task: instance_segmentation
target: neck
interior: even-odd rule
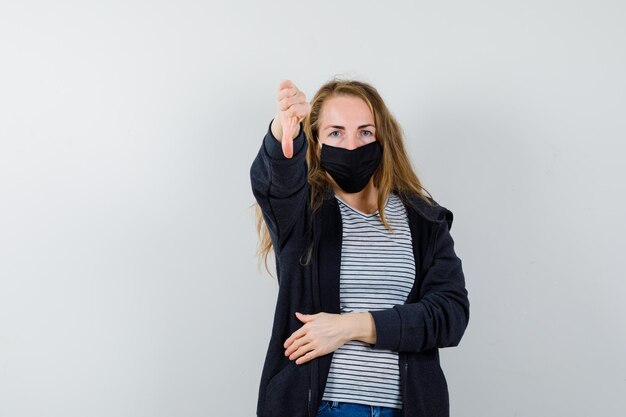
[[[378,190],[373,183],[373,178],[370,178],[370,180],[364,189],[356,193],[347,193],[340,188],[331,178],[330,181],[335,194],[342,200],[352,207],[364,213],[369,214],[374,213],[378,208],[377,204]]]

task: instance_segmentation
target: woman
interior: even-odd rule
[[[279,288],[271,336],[262,373],[256,412],[259,417],[376,416],[384,417],[449,416],[448,387],[439,363],[438,348],[458,345],[469,321],[469,303],[460,259],[456,256],[451,235],[452,212],[436,203],[417,178],[404,149],[401,130],[374,87],[364,82],[334,79],[321,87],[311,102],[289,79],[280,83],[277,96],[278,109],[250,170],[252,189],[257,202],[260,255],[266,262],[270,250],[274,250]]]

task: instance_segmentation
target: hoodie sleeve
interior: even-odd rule
[[[308,196],[308,184],[307,179],[308,171],[305,158],[308,145],[302,123],[300,123],[300,132],[293,142],[293,153],[292,158],[287,158],[283,155],[281,143],[272,135],[271,121],[259,150],[250,168],[250,177],[253,194],[262,211],[264,219],[270,233],[274,245],[280,248],[289,234],[294,224],[304,210]]]
[[[437,229],[432,263],[425,273],[421,290],[422,298],[417,302],[409,303],[371,312],[376,326],[376,343],[369,346],[375,349],[388,349],[399,352],[404,351],[415,352],[458,345],[469,322],[469,303],[461,261],[454,251],[454,241],[449,232],[453,214],[446,210],[444,221],[440,221]]]

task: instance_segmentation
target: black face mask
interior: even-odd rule
[[[330,175],[337,184],[347,193],[355,193],[364,189],[376,169],[380,164],[382,157],[382,148],[379,142],[377,140],[366,145],[350,150],[323,144],[321,149],[320,164]]]

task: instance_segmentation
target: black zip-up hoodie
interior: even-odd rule
[[[301,122],[299,136],[293,142],[294,150],[292,159],[284,158],[281,144],[273,136],[269,127],[250,170],[252,191],[261,209],[273,243],[279,287],[271,336],[261,376],[256,413],[258,417],[314,417],[323,395],[333,352],[299,365],[284,355],[284,341],[303,325],[294,313],[314,314],[319,312],[340,313],[339,286],[342,237],[342,224],[340,210],[331,188],[327,191],[322,206],[313,214],[310,209],[310,189],[307,180],[306,150],[308,145]],[[431,200],[436,205],[432,208],[417,196],[400,196],[406,208],[411,232],[416,269],[415,282],[404,304],[387,309],[370,311],[376,326],[376,343],[369,345],[375,349],[388,349],[398,352],[400,379],[403,402],[403,417],[449,417],[449,402],[447,384],[440,365],[438,349],[458,345],[469,322],[469,303],[461,261],[455,253],[453,240],[449,232],[454,217],[451,211]]]

